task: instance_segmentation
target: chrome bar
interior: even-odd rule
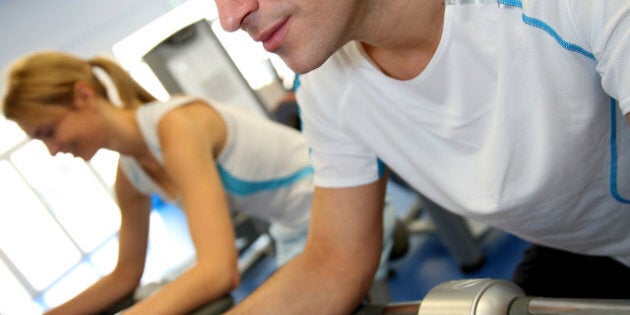
[[[539,297],[533,298],[529,301],[528,310],[529,314],[536,315],[546,315],[585,314],[627,315],[630,314],[630,300],[600,299],[589,299],[547,298]]]

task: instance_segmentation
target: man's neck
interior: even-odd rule
[[[429,62],[438,46],[442,33],[444,17],[444,5],[442,0],[421,1],[417,0],[392,0],[390,1],[381,1],[374,9],[380,7],[378,12],[374,11],[369,21],[366,21],[366,32],[358,39],[369,57],[387,76],[402,80],[408,80],[420,74]]]

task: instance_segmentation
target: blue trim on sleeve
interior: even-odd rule
[[[611,162],[610,169],[610,190],[613,197],[618,201],[622,203],[626,203],[630,204],[630,199],[623,198],[618,191],[617,179],[618,175],[617,162],[616,130],[616,100],[611,97],[610,108],[611,115],[610,116],[611,122],[610,143]]]
[[[579,53],[595,61],[595,56],[590,52],[576,44],[570,43],[566,41],[552,28],[547,24],[542,21],[528,16],[524,14],[522,16],[523,22],[534,27],[536,27],[546,32],[554,38],[559,45],[568,50]]]
[[[295,93],[297,90],[301,85],[300,76],[296,74],[293,84],[292,91]],[[301,109],[299,105],[299,103],[297,103],[297,115],[299,119],[298,123],[299,125],[299,130],[302,130],[302,122]]]
[[[293,83],[292,91],[295,91],[299,88],[301,84],[300,77],[299,75],[296,75]]]
[[[522,2],[519,0],[498,0],[497,2],[500,4],[511,6],[515,7],[522,8]]]
[[[617,177],[618,179],[617,158],[616,131],[616,101],[611,97],[610,106],[610,122],[611,126],[610,135],[610,152],[611,156],[610,175],[610,193],[618,202],[630,204],[630,199],[623,198],[618,191]],[[544,31],[554,38],[559,45],[565,49],[574,52],[576,52],[592,60],[596,60],[595,55],[576,44],[570,43],[565,40],[551,27],[542,21],[523,14],[522,16],[523,22],[531,26],[536,27]],[[521,2],[516,0],[499,0],[500,3],[507,2]]]
[[[550,26],[546,23],[541,20],[528,16],[523,13],[522,15],[522,19],[525,24],[538,28],[544,31],[553,37],[559,45],[568,50],[579,53],[591,59],[595,60],[595,56],[590,52],[576,44],[570,43],[566,41]],[[522,0],[496,0],[500,4],[515,7],[522,8]]]
[[[220,165],[217,165],[218,170],[225,190],[235,195],[244,196],[254,194],[263,191],[268,191],[283,188],[291,185],[307,177],[312,176],[313,172],[313,168],[310,166],[305,167],[292,174],[285,177],[262,181],[247,181],[236,177],[231,174],[224,168]]]
[[[387,167],[386,166],[384,162],[379,158],[377,158],[378,172],[378,177],[381,178],[384,174]]]

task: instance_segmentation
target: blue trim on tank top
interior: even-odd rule
[[[261,181],[250,181],[238,178],[227,171],[227,170],[218,163],[217,168],[225,190],[235,195],[241,196],[245,196],[264,191],[268,191],[283,188],[291,185],[307,177],[312,176],[313,172],[313,168],[310,166],[305,167],[285,177],[277,178]]]

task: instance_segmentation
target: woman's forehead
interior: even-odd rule
[[[39,106],[35,108],[31,108],[20,115],[14,119],[17,124],[25,131],[29,134],[37,128],[42,126],[54,124],[58,122],[69,110],[67,108],[60,106]]]

